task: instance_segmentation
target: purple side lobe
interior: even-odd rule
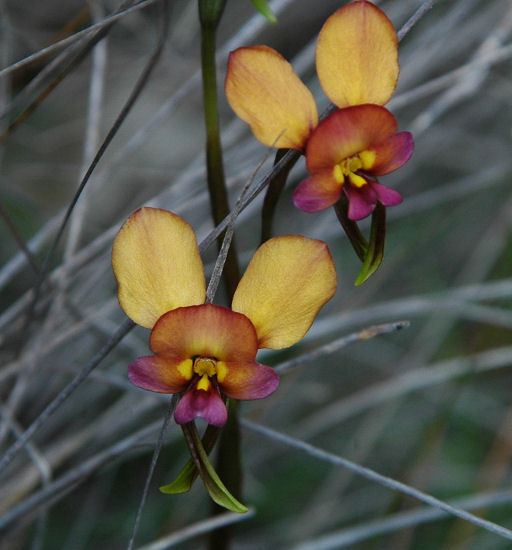
[[[141,388],[151,391],[161,393],[175,393],[182,390],[179,384],[171,384],[165,377],[165,370],[166,366],[164,361],[153,355],[149,356],[140,357],[131,363],[128,368],[128,377],[131,383]]]
[[[336,203],[341,194],[341,185],[336,183],[331,176],[323,174],[316,174],[302,181],[295,190],[293,194],[293,202],[296,207],[306,212],[312,213],[326,209]]]
[[[379,202],[385,206],[394,206],[402,203],[403,199],[399,192],[376,182],[369,183],[376,194]]]

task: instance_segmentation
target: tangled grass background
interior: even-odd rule
[[[188,456],[178,427],[169,425],[144,506],[140,506],[151,458],[169,399],[143,392],[127,383],[126,365],[146,349],[148,332],[129,328],[116,300],[110,257],[111,240],[128,213],[145,203],[175,210],[193,225],[203,243],[212,231],[206,187],[196,1],[169,1],[169,26],[165,28],[156,0],[122,3],[137,7],[108,20],[122,4],[111,0],[29,2],[2,0],[0,4],[1,107],[0,268],[0,466],[0,538],[2,548],[124,549],[133,534],[137,508],[142,511],[135,545],[147,549],[203,547],[205,533],[230,522],[240,522],[235,532],[234,548],[510,549],[512,500],[510,462],[512,451],[511,239],[512,207],[512,2],[508,0],[439,0],[435,2],[387,0],[379,3],[400,30],[420,8],[421,16],[402,39],[400,85],[389,106],[416,141],[416,153],[407,166],[385,180],[405,195],[404,204],[389,210],[386,256],[381,270],[359,289],[352,285],[360,266],[331,209],[312,216],[291,207],[291,191],[306,172],[301,162],[294,168],[276,215],[275,234],[300,233],[326,240],[334,255],[340,278],[339,289],[304,341],[290,351],[263,353],[264,361],[282,370],[281,388],[272,398],[242,407],[246,515],[209,517],[210,499],[198,481],[190,494],[172,497],[158,493],[158,486],[172,480]],[[218,67],[223,79],[228,51],[242,45],[265,43],[285,54],[324,105],[314,71],[314,43],[323,21],[343,2],[339,0],[271,0],[279,24],[271,26],[245,0],[229,1],[219,32]],[[232,207],[247,181],[256,188],[272,169],[270,154],[234,116],[221,95],[221,118],[226,170]],[[236,218],[236,238],[244,266],[259,242],[261,193]],[[64,215],[96,152],[109,132],[112,139],[90,177],[57,246],[53,245]],[[473,512],[491,523],[473,524],[474,516],[462,518],[442,502]],[[46,267],[50,270],[34,308],[33,294]],[[210,273],[216,256],[212,245],[205,254]],[[60,83],[46,96],[43,91],[61,75]],[[411,322],[404,331],[394,331],[403,319]],[[97,23],[97,31],[78,33]],[[118,114],[127,114],[117,129]]]

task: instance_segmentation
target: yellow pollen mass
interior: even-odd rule
[[[371,168],[375,162],[376,154],[374,151],[366,150],[356,155],[346,159],[334,166],[332,174],[335,179],[339,184],[343,185],[347,177],[351,184],[356,187],[360,188],[367,184],[367,180],[362,176],[356,173],[360,169],[366,170]]]
[[[222,382],[226,375],[227,371],[227,366],[222,362],[211,358],[197,357],[193,364],[193,372],[200,376],[199,380],[196,384],[196,389],[207,391],[210,389],[212,383],[210,378],[216,375],[219,382]]]
[[[200,357],[195,360],[193,369],[195,373],[201,376],[205,375],[208,377],[214,376],[216,373],[216,363],[214,359]]]
[[[360,159],[359,157],[352,157],[348,162],[348,168],[350,172],[355,172],[361,168],[362,168],[363,164]]]

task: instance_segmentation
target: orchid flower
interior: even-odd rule
[[[318,211],[334,204],[344,190],[350,204],[349,218],[356,221],[370,214],[379,201],[386,206],[398,204],[402,199],[398,193],[376,182],[375,177],[395,170],[409,159],[413,150],[412,135],[406,132],[398,133],[395,119],[384,107],[395,89],[399,72],[397,34],[390,20],[377,6],[367,0],[356,0],[339,9],[327,19],[319,34],[316,53],[316,66],[321,88],[338,109],[320,123],[314,97],[293,70],[292,66],[276,51],[266,46],[241,47],[230,54],[225,89],[228,101],[236,114],[250,126],[256,138],[265,145],[299,150],[305,154],[307,167],[312,175],[297,188],[294,198],[295,206],[307,211]],[[383,129],[375,126],[384,123]]]
[[[151,355],[138,358],[128,366],[129,379],[136,386],[155,392],[181,395],[174,414],[176,422],[182,425],[200,417],[215,426],[221,426],[228,420],[224,397],[239,400],[266,398],[278,388],[279,378],[273,369],[256,362],[257,351],[261,348],[280,349],[289,347],[303,338],[320,309],[334,294],[336,287],[335,268],[326,243],[297,235],[277,237],[268,241],[257,250],[237,288],[230,308],[205,303],[205,276],[194,231],[182,218],[166,210],[142,207],[129,217],[115,238],[112,255],[114,273],[118,283],[118,299],[123,310],[136,323],[151,330],[150,341]]]
[[[293,200],[297,207],[308,212],[320,211],[336,203],[344,191],[349,203],[348,217],[352,220],[359,220],[366,217],[373,212],[378,202],[385,206],[392,206],[402,203],[402,197],[398,192],[379,183],[375,177],[392,172],[404,164],[412,156],[413,146],[412,135],[408,132],[397,132],[397,121],[389,111],[377,105],[365,104],[342,109],[335,112],[321,122],[311,136],[307,143],[306,162],[311,176],[300,183],[294,192]]]

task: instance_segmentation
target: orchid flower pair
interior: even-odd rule
[[[240,400],[265,398],[276,390],[280,379],[274,370],[257,362],[256,355],[259,348],[281,349],[289,347],[303,338],[320,309],[334,294],[336,287],[336,272],[329,250],[324,242],[296,235],[277,237],[269,240],[256,251],[234,294],[231,309],[211,304],[205,304],[205,276],[194,231],[182,218],[166,210],[143,208],[132,213],[115,238],[112,255],[114,273],[118,283],[118,296],[121,307],[136,324],[151,329],[150,346],[153,355],[138,358],[129,367],[129,379],[136,386],[159,393],[181,394],[175,413],[175,420],[181,425],[200,417],[215,426],[221,426],[228,420],[224,397]]]
[[[357,0],[339,9],[327,19],[319,34],[316,53],[316,68],[322,89],[338,109],[319,123],[314,97],[296,74],[290,64],[276,51],[266,46],[242,47],[230,54],[225,86],[227,98],[235,113],[250,126],[256,138],[265,145],[300,150],[305,154],[309,177],[299,184],[294,193],[294,204],[306,212],[317,212],[335,204],[344,192],[349,202],[348,217],[352,220],[359,220],[371,214],[378,204],[392,206],[402,202],[401,194],[377,182],[377,177],[390,173],[404,164],[412,155],[414,144],[410,132],[398,132],[396,119],[383,105],[388,102],[396,86],[399,71],[397,34],[391,22],[378,7],[366,0]]]

